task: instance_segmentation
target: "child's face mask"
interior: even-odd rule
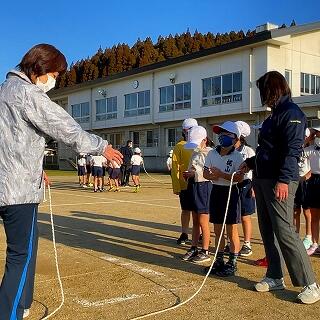
[[[235,138],[228,135],[223,134],[219,134],[218,139],[219,142],[222,147],[226,148],[230,147],[234,145]]]

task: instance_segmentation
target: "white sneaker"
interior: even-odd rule
[[[305,236],[303,240],[303,243],[306,250],[307,250],[311,247],[313,243],[311,239],[306,236]]]
[[[255,284],[255,287],[256,291],[261,292],[267,292],[277,290],[281,290],[285,289],[285,286],[283,278],[279,279],[274,279],[266,277],[259,282]]]
[[[23,318],[27,318],[28,317],[30,313],[30,309],[24,309]]]
[[[314,284],[304,287],[297,297],[297,298],[301,303],[306,304],[312,304],[320,300],[320,287],[315,282]]]

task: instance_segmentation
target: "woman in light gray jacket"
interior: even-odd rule
[[[80,126],[63,108],[51,101],[46,92],[55,87],[56,77],[67,70],[67,63],[63,54],[53,46],[46,44],[39,44],[29,50],[22,59],[16,70],[10,71],[0,89],[0,215],[3,221],[7,240],[7,252],[5,272],[0,289],[0,318],[13,320],[20,319],[27,314],[33,299],[34,278],[37,252],[37,217],[38,205],[43,194],[43,171],[42,167],[45,144],[45,134],[70,146],[78,153],[87,153],[105,156],[109,160],[113,160],[121,164],[122,160],[122,155],[100,137],[85,132]]]

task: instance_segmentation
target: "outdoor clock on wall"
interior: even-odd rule
[[[138,80],[134,80],[132,84],[132,87],[135,89],[137,89],[139,85],[139,81]]]

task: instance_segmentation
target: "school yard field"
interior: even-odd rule
[[[107,192],[97,193],[78,187],[76,174],[49,174],[53,183],[52,188],[53,211],[55,215],[56,235],[59,259],[66,300],[62,310],[51,319],[64,320],[124,320],[165,308],[185,300],[195,292],[203,280],[203,267],[182,261],[181,257],[188,247],[176,246],[176,239],[180,233],[180,214],[178,197],[172,194],[169,175],[153,175],[161,184],[142,174],[142,190],[135,195],[132,188],[123,188],[120,193]],[[239,259],[237,276],[224,279],[210,277],[199,295],[190,303],[178,309],[149,319],[168,320],[205,319],[305,319],[319,319],[320,311],[320,303],[310,306],[301,305],[293,302],[299,289],[294,289],[286,275],[287,290],[273,293],[258,293],[253,290],[253,283],[263,277],[265,269],[253,265],[254,260],[263,257],[264,253],[258,230],[256,217],[254,216],[253,256]],[[38,220],[40,235],[34,302],[29,320],[41,319],[60,305],[60,294],[55,270],[48,201],[40,205]],[[0,227],[0,272],[3,272],[5,253],[5,238],[2,225]],[[320,257],[312,257],[312,262],[320,282]]]

